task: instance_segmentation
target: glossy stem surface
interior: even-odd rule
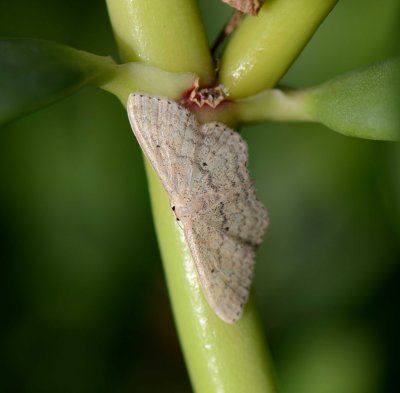
[[[139,61],[172,72],[192,72],[198,75],[202,84],[211,84],[214,80],[214,68],[207,41],[196,0],[137,0],[133,1],[125,0],[107,0],[108,9],[115,36],[121,56],[126,61]]]
[[[256,393],[276,393],[274,376],[254,303],[251,299],[240,321],[233,326],[221,321],[209,307],[202,293],[193,261],[183,238],[182,230],[177,225],[166,194],[158,178],[152,168],[146,163],[154,219],[174,314],[182,347],[192,384],[196,392],[219,392],[240,393],[250,391]],[[194,71],[203,76],[203,80],[209,78],[209,53],[204,53],[205,36],[199,34],[204,31],[198,25],[199,16],[193,17],[192,1],[150,1],[107,0],[112,22],[125,61],[133,61],[139,58],[144,62],[169,71]],[[169,43],[165,43],[165,36],[170,30],[176,39]],[[141,34],[132,33],[134,23],[141,26]],[[169,45],[176,55],[172,56],[168,51],[163,50],[162,45]],[[171,15],[170,4],[179,12],[179,16]],[[158,24],[152,19],[164,12],[165,18],[159,17]],[[190,62],[180,55],[189,51]],[[176,21],[185,19],[184,28]],[[146,3],[157,4],[158,11]],[[194,67],[198,58],[200,66]],[[190,17],[194,23],[189,23]]]
[[[229,89],[231,99],[235,99],[253,95],[263,90],[273,87],[280,79],[312,36],[315,31],[334,6],[338,0],[266,0],[257,16],[246,16],[244,21],[234,33],[221,58],[219,78],[221,83]]]

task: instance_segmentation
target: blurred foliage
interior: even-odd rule
[[[61,102],[0,129],[0,282],[3,316],[1,331],[2,366],[0,392],[189,392],[190,387],[176,338],[153,230],[141,155],[130,130],[124,110],[115,97],[94,88],[88,88]],[[400,390],[398,378],[400,278],[400,145],[347,138],[318,125],[292,124],[269,124],[245,128],[242,133],[250,145],[250,167],[261,197],[269,209],[272,224],[257,257],[255,292],[261,309],[283,393],[349,393],[396,392]],[[282,82],[294,86],[315,85],[338,74],[399,54],[400,3],[396,0],[340,1]],[[49,39],[97,54],[117,56],[104,4],[98,1],[22,1],[0,3],[0,35]],[[211,42],[231,12],[228,7],[213,0],[200,1]]]
[[[33,39],[26,39],[11,38],[0,40],[0,125],[39,109],[71,94],[100,77],[115,64],[111,58],[98,56],[49,41]]]

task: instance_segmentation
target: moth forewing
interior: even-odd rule
[[[234,323],[240,318],[248,298],[253,275],[255,247],[259,244],[267,226],[267,216],[265,208],[256,198],[254,188],[247,169],[248,153],[246,144],[238,133],[220,123],[210,123],[200,126],[195,117],[188,109],[166,98],[134,93],[130,95],[127,106],[129,118],[135,135],[145,155],[149,160],[167,192],[172,204],[176,203],[175,216],[179,220],[192,256],[205,297],[209,305],[221,319],[228,323]]]

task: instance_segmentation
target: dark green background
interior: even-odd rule
[[[115,97],[94,88],[87,88],[72,97],[0,129],[0,248],[1,350],[0,392],[189,392],[190,388],[175,332],[152,222],[141,154],[131,132],[125,112]],[[358,140],[342,136],[318,125],[266,124],[242,130],[250,149],[250,166],[259,194],[269,209],[271,224],[265,241],[258,254],[254,285],[283,393],[363,393],[400,391],[398,358],[400,354],[399,324],[400,295],[400,144]],[[284,79],[285,85],[304,86],[316,84],[341,73],[400,53],[400,3],[396,0],[341,0]],[[0,0],[0,36],[44,38],[117,59],[117,53],[104,2],[95,1]],[[230,13],[230,8],[216,0],[200,2],[211,42]]]

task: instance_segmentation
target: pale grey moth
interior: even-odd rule
[[[216,122],[199,125],[194,115],[189,110],[173,101],[163,97],[158,97],[135,93],[129,96],[127,108],[132,129],[144,153],[160,179],[169,197],[172,209],[183,230],[207,302],[219,317],[227,323],[234,323],[240,318],[249,295],[254,266],[255,249],[262,241],[268,222],[266,210],[255,194],[255,190],[247,170],[248,152],[246,144],[239,134],[221,123]]]

